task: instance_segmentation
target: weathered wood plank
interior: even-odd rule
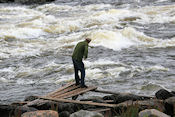
[[[87,88],[79,88],[74,90],[70,92],[65,93],[61,95],[60,95],[57,97],[55,98],[68,98],[74,96],[79,95],[86,92],[97,89],[97,87],[89,87]]]
[[[75,84],[74,82],[71,82],[69,83],[55,91],[52,92],[46,95],[46,97],[48,96],[52,96],[51,95],[59,92],[66,89],[67,88]]]
[[[117,106],[117,104],[109,104],[99,103],[93,102],[79,101],[75,100],[63,99],[59,99],[44,97],[39,97],[37,98],[43,99],[55,101],[62,102],[71,103],[80,104],[91,105],[104,107],[108,107],[113,108]]]
[[[98,90],[94,90],[92,91],[101,93],[112,94],[117,94],[118,96],[119,93],[112,92],[110,91]]]
[[[71,87],[68,87],[62,90],[62,91],[57,92],[51,95],[50,95],[50,97],[56,98],[55,97],[60,96],[60,95],[70,92],[80,87],[80,86],[72,85]],[[49,97],[49,96],[48,97]]]

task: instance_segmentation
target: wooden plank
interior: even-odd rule
[[[94,92],[104,93],[109,94],[116,94],[117,95],[121,93],[110,92],[112,91],[110,91],[98,90],[94,90]]]
[[[54,97],[53,98],[61,95],[65,93],[71,92],[72,91],[80,87],[80,85],[78,86],[74,85],[72,86],[67,88],[59,92],[53,93],[55,94],[50,95],[50,97]],[[49,96],[48,95],[48,97],[49,97]]]
[[[60,95],[57,97],[55,98],[68,98],[74,96],[79,95],[86,92],[97,89],[97,87],[90,87],[86,88],[79,88],[70,92],[65,93],[65,94]]]
[[[70,103],[81,104],[90,105],[97,106],[108,107],[113,108],[117,106],[117,104],[109,104],[99,103],[93,102],[79,101],[75,100],[63,99],[59,99],[44,97],[39,97],[37,98],[43,99],[55,101],[62,102]]]
[[[49,96],[56,93],[61,91],[75,84],[74,82],[71,82],[69,83],[55,91],[48,94],[45,96]]]

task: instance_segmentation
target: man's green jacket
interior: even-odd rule
[[[73,59],[78,61],[82,61],[83,56],[85,59],[86,59],[88,55],[88,42],[86,41],[81,41],[83,42],[79,42],[76,46],[73,53],[72,57]]]

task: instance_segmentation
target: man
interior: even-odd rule
[[[81,84],[81,88],[87,88],[86,84],[85,86],[85,80],[84,82],[85,76],[85,72],[84,63],[82,61],[83,58],[86,59],[88,55],[88,45],[91,41],[91,40],[90,38],[86,38],[84,41],[78,43],[75,48],[72,56],[73,66],[74,64],[75,77],[76,85],[77,85]],[[78,73],[79,70],[81,73],[81,81],[78,74]]]

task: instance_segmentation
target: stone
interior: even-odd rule
[[[63,111],[59,113],[59,117],[70,117],[70,113],[67,111]]]
[[[72,117],[105,117],[101,114],[96,112],[93,112],[82,110],[79,111],[74,113],[69,116]]]
[[[151,116],[158,117],[171,117],[167,115],[162,112],[159,111],[155,109],[147,109],[145,110],[144,110],[140,112],[139,113],[139,117],[153,117]]]
[[[36,96],[29,96],[27,97],[26,97],[24,101],[33,101],[39,98]]]
[[[27,112],[21,115],[23,116],[20,117],[58,117],[58,113],[56,111],[48,110],[41,110],[39,111]]]
[[[69,103],[64,103],[58,102],[47,100],[39,99],[35,99],[37,100],[32,101],[27,104],[28,107],[33,107],[39,110],[48,110],[52,109],[53,110],[57,110],[59,113],[63,111],[67,111],[71,113],[72,113],[78,110],[80,108],[76,106],[80,106],[75,104]]]
[[[155,93],[155,95],[157,99],[161,99],[164,100],[169,98],[170,97],[175,96],[173,93],[168,91],[164,89],[161,89]]]
[[[165,113],[169,115],[174,116],[175,112],[175,97],[171,97],[165,100],[165,106],[166,112]]]
[[[31,107],[23,106],[8,105],[0,105],[0,116],[3,117],[16,116],[14,117],[19,116],[23,113],[32,111],[36,111],[37,109]]]
[[[113,100],[115,104],[121,103],[129,100],[135,101],[138,100],[145,100],[150,99],[153,97],[140,96],[128,93],[119,93],[121,94],[106,96],[102,98],[105,100]]]
[[[165,112],[164,103],[162,100],[155,99],[151,99],[151,100],[135,101],[128,101],[118,104],[117,105],[115,108],[115,110],[116,112],[121,114],[121,112],[124,112],[128,110],[129,109],[134,108],[136,110],[143,111],[141,110],[150,109],[158,109],[163,112]]]

